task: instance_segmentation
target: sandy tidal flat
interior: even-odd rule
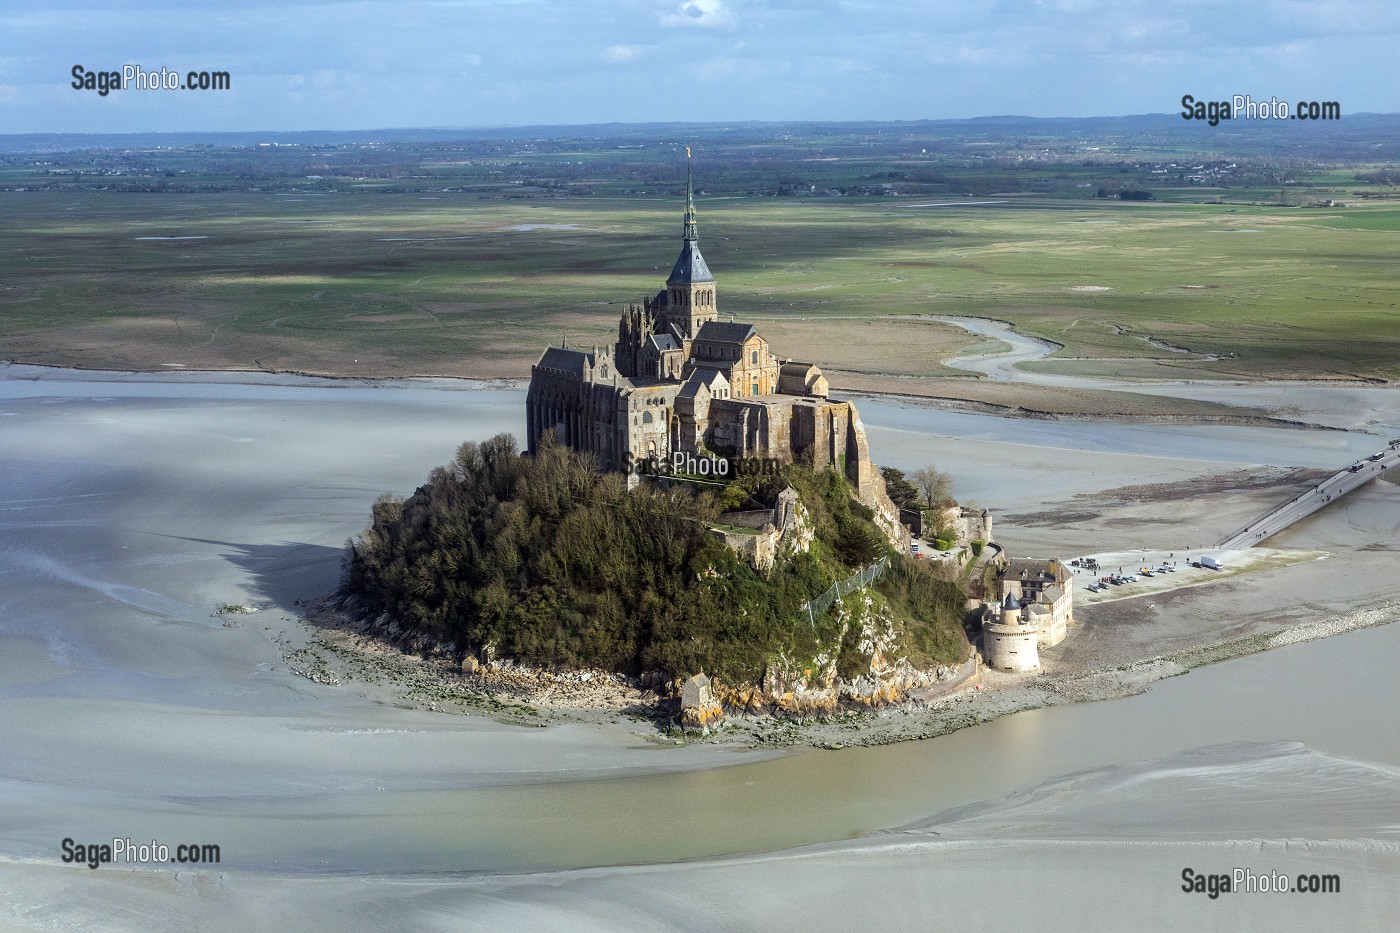
[[[25,900],[42,899],[62,906],[42,913],[69,928],[180,930],[197,917],[201,930],[242,930],[294,924],[298,929],[611,930],[667,931],[878,928],[917,931],[943,928],[955,917],[959,928],[996,931],[1016,922],[1041,930],[1190,929],[1362,929],[1400,909],[1400,846],[1394,837],[1393,816],[1400,806],[1400,769],[1322,754],[1295,743],[1236,743],[1193,750],[1142,764],[1089,770],[986,804],[951,812],[864,838],[778,853],[692,863],[493,876],[448,875],[285,878],[260,872],[170,873],[106,870],[75,885],[62,869],[34,861],[0,862],[5,873],[25,886]],[[1240,882],[1251,876],[1292,888],[1324,879],[1338,889],[1327,893],[1250,893]],[[1193,888],[1196,874],[1210,876],[1217,896]]]
[[[400,708],[391,690],[313,683],[293,670],[300,604],[334,585],[343,541],[361,528],[379,492],[409,492],[462,441],[520,428],[522,392],[423,385],[244,384],[235,380],[50,378],[0,381],[0,749],[0,926],[21,929],[496,929],[770,929],[796,919],[813,928],[844,929],[898,902],[884,927],[918,929],[951,911],[999,929],[1021,907],[1057,921],[1090,892],[1111,905],[1146,904],[1173,926],[1215,920],[1330,918],[1351,927],[1394,908],[1393,769],[1400,761],[1388,720],[1390,627],[1366,631],[1205,668],[1122,701],[1033,710],[926,742],[775,757],[713,746],[658,747],[634,724],[529,728]],[[1171,437],[1095,429],[1080,438],[980,415],[951,426],[940,413],[878,403],[862,409],[882,460],[912,466],[937,449],[958,484],[977,486],[997,508],[1031,515],[1068,496],[1150,475],[1167,482],[1258,463],[1307,468],[1371,439],[1330,431],[1319,447],[1245,426],[1202,427]],[[1238,589],[1199,587],[1183,598],[1194,638],[1222,619],[1262,629],[1271,621],[1341,613],[1394,598],[1395,498],[1377,483],[1355,501],[1309,520],[1279,545],[1347,551],[1349,558],[1304,564],[1311,576],[1256,576]],[[1208,867],[1278,847],[1280,867],[1326,865],[1344,877],[1343,898],[1280,908],[1204,906],[1176,889],[1185,863]],[[118,836],[219,843],[227,854],[218,869],[83,868],[58,861],[63,836],[92,841]],[[1055,784],[1038,803],[985,803],[1085,768],[1141,767],[1166,799],[1201,797],[1202,808],[1149,811],[1112,781]],[[1078,529],[1077,552],[1127,546],[1143,532],[1113,527],[1111,511]],[[1301,740],[1284,752],[1241,745],[1202,766],[1172,758],[1200,744]],[[1134,624],[1132,615],[1085,627],[1066,647],[1091,652]],[[981,884],[995,867],[1028,881],[990,906]],[[1006,541],[1053,546],[1054,528],[1008,524]],[[1236,519],[1193,501],[1203,534]],[[1092,811],[1100,821],[1070,839],[1065,828]],[[1044,810],[1070,788],[1081,809]],[[1195,785],[1150,776],[1161,772],[1221,780]],[[258,607],[252,615],[216,615],[226,603]],[[1233,501],[1236,512],[1262,504],[1259,490]]]

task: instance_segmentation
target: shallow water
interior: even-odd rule
[[[1018,419],[944,410],[919,403],[866,398],[857,400],[862,419],[872,436],[872,448],[882,454],[900,445],[900,431],[922,436],[934,435],[975,442],[996,442],[1069,450],[1209,461],[1224,464],[1261,464],[1304,467],[1341,467],[1363,455],[1370,455],[1385,446],[1385,440],[1369,433],[1250,425]]]
[[[1358,383],[1353,381],[1233,382],[1220,378],[1149,381],[1070,375],[1047,368],[1036,370],[1024,369],[1019,364],[1046,360],[1060,345],[1018,333],[1006,322],[980,318],[939,317],[943,321],[980,336],[1002,341],[1010,346],[1003,352],[947,360],[948,365],[985,375],[993,380],[1088,390],[1108,389],[1268,410],[1280,418],[1327,425],[1353,431],[1368,431],[1386,440],[1400,434],[1400,386]]]
[[[453,386],[260,385],[193,382],[186,380],[0,382],[0,668],[0,854],[52,856],[59,839],[122,836],[212,840],[225,845],[227,865],[296,872],[490,871],[694,858],[846,838],[1022,788],[1058,774],[1232,740],[1298,740],[1327,752],[1400,764],[1400,743],[1389,717],[1400,626],[1362,632],[1204,668],[1128,699],[1027,712],[938,739],[881,748],[802,752],[775,760],[672,774],[655,770],[746,760],[723,750],[655,748],[578,728],[536,730],[396,709],[344,688],[320,687],[287,672],[274,636],[299,599],[316,597],[335,584],[342,543],[362,525],[380,491],[408,492],[464,440],[521,429],[523,392]],[[1170,463],[1333,465],[1369,436],[1231,426],[1148,426],[1023,422],[867,399],[861,409],[880,457],[897,463],[927,443],[990,445],[1025,462],[1104,457],[1125,474]],[[991,486],[1009,510],[1043,501],[1044,491],[1004,482]],[[233,601],[267,607],[227,629],[212,610]],[[956,478],[971,482],[985,468],[949,463]]]

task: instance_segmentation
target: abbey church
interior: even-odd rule
[[[681,251],[662,291],[622,311],[615,346],[584,349],[567,346],[547,348],[532,368],[527,400],[527,439],[532,453],[546,432],[553,431],[561,444],[596,455],[606,469],[627,469],[641,460],[669,459],[676,453],[731,459],[768,458],[841,468],[863,502],[880,514],[893,537],[899,516],[885,493],[883,479],[871,463],[865,431],[853,403],[829,399],[828,381],[815,364],[777,357],[754,325],[719,318],[716,282],[700,250],[689,161]]]

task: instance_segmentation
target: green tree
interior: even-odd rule
[[[704,670],[734,682],[760,679],[767,661],[780,651],[796,658],[816,651],[816,633],[796,615],[800,606],[852,571],[889,551],[870,510],[856,500],[843,475],[794,466],[752,488],[737,482],[719,493],[644,485],[629,492],[622,476],[600,470],[595,459],[544,440],[534,456],[522,456],[513,437],[502,435],[483,442],[462,444],[449,466],[433,470],[426,483],[405,501],[385,496],[375,503],[369,527],[349,543],[342,586],[372,617],[384,613],[404,628],[452,645],[460,656],[494,644],[501,656],[555,668],[590,666],[632,673],[658,667],[679,675]],[[789,484],[800,494],[815,536],[809,553],[783,554],[768,574],[761,574],[725,546],[710,530],[722,508],[751,497],[771,505]]]
[[[907,479],[905,473],[897,468],[889,467],[882,467],[881,472],[886,482],[887,493],[896,506],[903,508],[917,508],[921,503],[921,495],[919,489]]]

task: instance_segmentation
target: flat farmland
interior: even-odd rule
[[[719,284],[720,312],[761,323],[781,355],[818,360],[845,387],[901,385],[920,395],[924,379],[959,375],[939,362],[976,346],[977,339],[928,315],[998,317],[1065,347],[1035,368],[1068,373],[1153,377],[1400,379],[1400,201],[1371,200],[1348,207],[1133,202],[991,195],[971,198],[739,197],[699,199],[701,245]],[[370,191],[144,193],[60,190],[0,192],[0,359],[101,369],[222,368],[368,376],[524,377],[543,346],[567,336],[577,346],[612,342],[620,308],[660,289],[678,249],[683,204],[674,197],[520,198]]]

